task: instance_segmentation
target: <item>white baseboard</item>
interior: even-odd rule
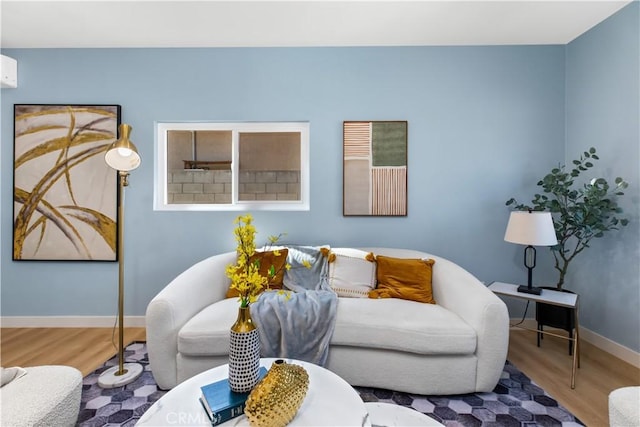
[[[0,319],[0,326],[4,328],[63,328],[67,327],[72,328],[113,327],[116,325],[117,316],[2,316]],[[124,316],[124,323],[125,327],[146,327],[145,316]]]
[[[617,343],[603,336],[585,328],[580,328],[580,334],[584,340],[601,349],[634,366],[640,369],[640,354],[627,347]]]
[[[629,348],[613,341],[584,327],[580,327],[580,331],[581,339],[618,358],[640,369],[640,354]],[[528,318],[520,325],[534,330],[538,327],[534,318]],[[512,324],[518,323],[523,319],[519,318],[517,319],[510,319],[511,323]],[[546,330],[554,331],[554,328],[547,328],[544,329]],[[566,332],[560,330],[556,330],[561,334]],[[512,327],[512,329],[517,329],[516,327]]]

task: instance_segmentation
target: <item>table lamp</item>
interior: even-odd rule
[[[552,246],[557,244],[555,230],[550,212],[536,211],[515,211],[511,212],[504,238],[505,241],[518,244],[527,245],[524,252],[524,264],[528,271],[528,281],[527,286],[520,285],[517,292],[539,295],[542,289],[532,286],[532,271],[536,264],[536,250],[533,246]]]
[[[143,367],[137,363],[124,363],[124,259],[124,187],[128,186],[128,179],[129,171],[136,169],[141,164],[141,159],[135,146],[129,139],[131,126],[122,123],[119,128],[120,138],[109,146],[105,154],[105,161],[108,166],[118,171],[118,191],[117,195],[118,211],[117,227],[119,276],[118,289],[118,318],[119,332],[118,365],[108,369],[101,374],[98,380],[99,386],[103,388],[113,388],[123,386],[136,380],[143,373]]]

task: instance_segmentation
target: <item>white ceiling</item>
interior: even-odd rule
[[[115,47],[211,47],[280,46],[360,46],[566,44],[628,4],[631,0],[571,1],[539,0],[483,1],[479,0],[463,1],[291,1],[54,1],[2,0],[0,4],[1,32],[0,47],[5,48]]]

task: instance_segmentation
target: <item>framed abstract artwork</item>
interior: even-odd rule
[[[343,126],[343,216],[407,216],[407,121],[344,121]]]
[[[107,166],[103,158],[106,149],[117,137],[121,109],[120,105],[36,105],[15,104],[14,109],[14,189],[13,260],[88,261],[117,261],[117,172]]]

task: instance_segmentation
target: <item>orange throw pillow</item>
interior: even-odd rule
[[[434,260],[396,258],[376,255],[377,271],[377,287],[369,292],[369,298],[398,298],[433,304],[437,303],[433,297],[432,284],[432,275]]]
[[[269,281],[269,289],[282,289],[286,262],[288,253],[288,249],[279,249],[277,257],[274,251],[257,252],[249,258],[249,262],[252,263],[259,259],[260,264],[259,273],[264,277],[269,278],[269,271],[273,265],[275,272],[275,276]],[[229,288],[226,295],[226,298],[238,297],[239,295],[238,291],[233,288]]]

